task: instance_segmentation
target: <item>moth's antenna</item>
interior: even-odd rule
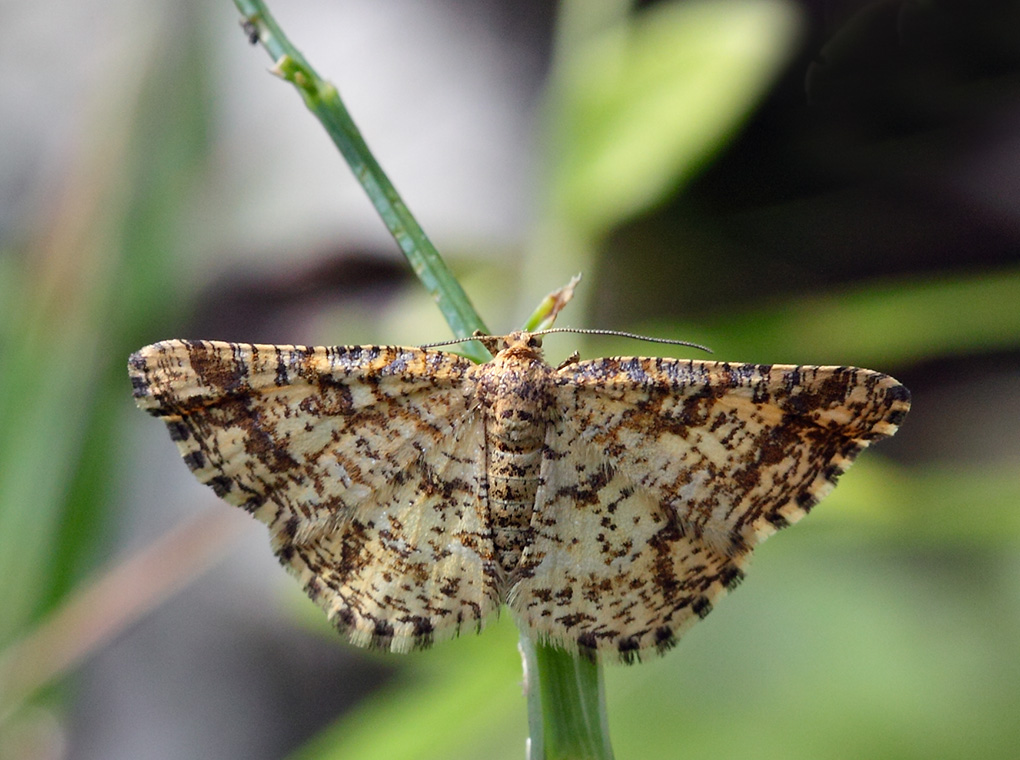
[[[561,327],[559,328],[550,328],[532,333],[534,335],[541,335],[564,332],[591,335],[600,335],[621,337],[648,342],[683,346],[697,349],[709,353],[713,353],[711,349],[703,345],[687,341],[646,336],[628,332],[602,329],[594,329]]]
[[[449,340],[420,345],[418,348],[423,349],[428,349],[459,344],[474,341],[479,341],[484,343],[486,339],[499,338],[503,336],[491,336],[479,333],[470,337],[450,339]]]
[[[683,346],[701,350],[711,354],[713,350],[703,345],[687,341],[646,336],[628,332],[602,329],[593,329],[561,327],[559,328],[549,328],[528,333],[535,336],[540,336],[552,333],[573,333],[587,335],[599,335],[621,337],[648,342]],[[477,340],[483,342],[501,339],[507,336],[479,334],[471,337],[455,339],[421,345],[420,349],[428,349],[459,344]]]

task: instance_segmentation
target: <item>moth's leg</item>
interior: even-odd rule
[[[561,370],[573,364],[577,364],[580,358],[578,351],[574,351],[574,352],[560,363],[556,368],[557,371]]]

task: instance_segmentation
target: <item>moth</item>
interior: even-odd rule
[[[861,368],[748,364],[663,358],[618,357],[568,361],[555,369],[544,361],[539,334],[516,332],[486,341],[499,352],[484,365],[438,349],[377,346],[313,347],[171,340],[147,346],[130,357],[129,370],[138,406],[163,420],[189,469],[221,497],[267,525],[276,556],[353,644],[406,652],[481,626],[503,604],[534,637],[591,658],[611,654],[625,661],[669,649],[688,626],[707,615],[721,596],[741,582],[751,550],[772,533],[803,518],[867,446],[894,433],[911,405],[908,389],[887,375]]]

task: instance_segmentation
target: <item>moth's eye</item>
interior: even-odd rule
[[[528,346],[532,348],[540,348],[542,345],[542,336],[530,336],[528,342]]]

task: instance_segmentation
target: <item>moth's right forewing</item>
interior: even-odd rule
[[[462,624],[477,625],[497,604],[490,531],[478,496],[484,468],[484,445],[479,417],[470,410],[464,376],[472,363],[452,354],[409,348],[367,347],[316,348],[172,341],[148,347],[131,357],[130,371],[138,405],[163,419],[192,472],[227,501],[248,510],[269,526],[275,552],[354,643],[406,650],[456,632]]]

